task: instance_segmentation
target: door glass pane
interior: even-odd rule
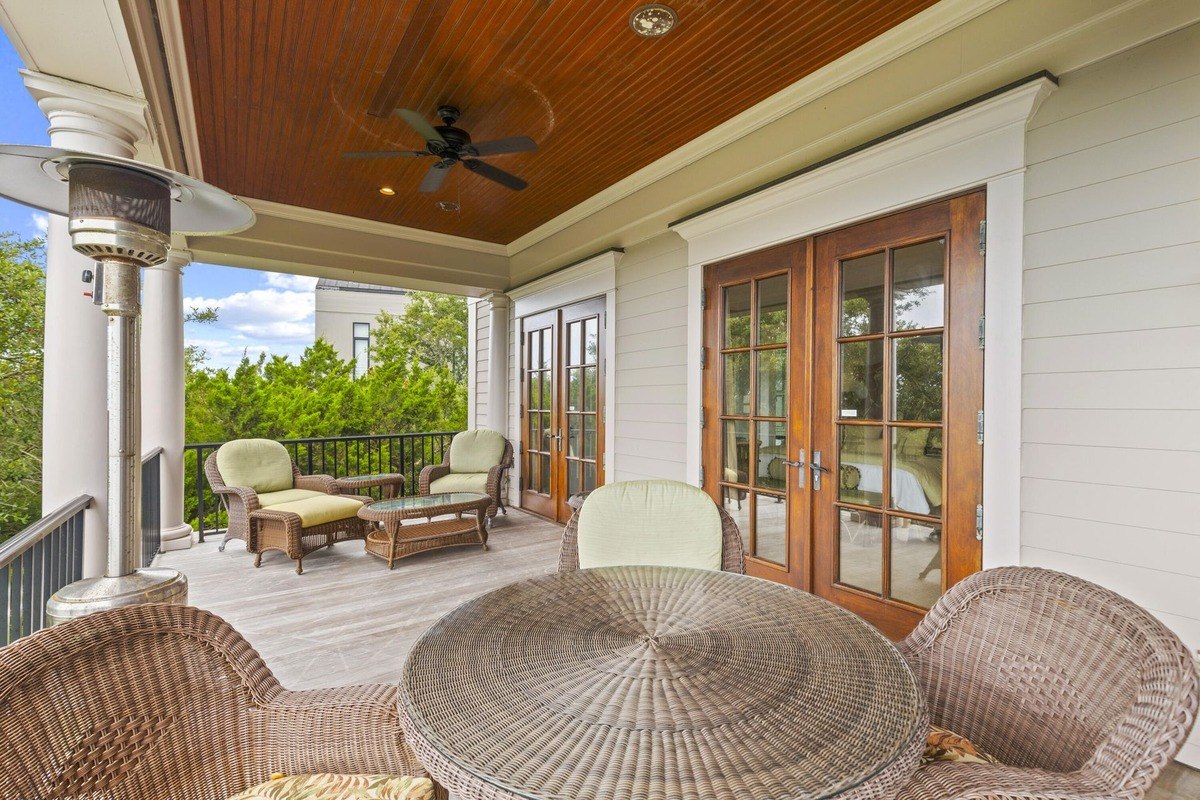
[[[581,476],[580,463],[575,461],[568,461],[566,465],[568,480],[568,497],[580,492],[580,478]]]
[[[541,359],[540,369],[549,370],[552,364],[552,329],[543,329],[541,332],[541,340],[539,352]]]
[[[724,356],[725,387],[724,394],[724,408],[723,413],[727,415],[748,415],[750,408],[750,352],[728,354]]]
[[[536,492],[540,491],[541,482],[540,481],[540,457],[534,455],[529,459],[528,470],[528,474],[524,476],[525,488]]]
[[[550,413],[544,411],[541,415],[541,435],[540,437],[541,445],[539,449],[545,452],[549,452],[551,445],[551,438],[553,434],[551,430]]]
[[[541,377],[540,373],[530,373],[528,383],[528,401],[527,399],[528,408],[532,410],[540,410],[541,388]]]
[[[549,494],[551,490],[550,454],[540,456],[541,463],[540,470],[540,487],[538,491],[544,494]]]
[[[582,491],[591,491],[595,489],[597,485],[596,470],[596,464],[588,462],[582,462],[583,475],[582,482]]]
[[[724,328],[724,348],[742,347],[750,346],[751,305],[750,300],[750,283],[727,287],[724,290],[725,323]]]
[[[941,327],[944,321],[944,267],[946,251],[945,238],[893,250],[893,309],[895,330]]]
[[[584,383],[583,409],[587,411],[597,411],[597,387],[598,367],[594,366],[591,366],[582,368]]]
[[[839,509],[839,582],[879,594],[882,590],[882,543],[883,519],[881,514],[848,509]]]
[[[894,375],[893,418],[897,420],[938,422],[942,420],[943,398],[943,338],[941,334],[899,338],[893,340],[895,358]]]
[[[940,428],[892,428],[892,459],[891,504],[893,508],[918,514],[940,516],[942,501],[942,433]]]
[[[757,414],[763,416],[785,416],[787,412],[787,381],[786,362],[787,350],[782,348],[756,352],[757,362]]]
[[[528,340],[528,356],[529,360],[527,366],[528,369],[539,369],[541,361],[541,355],[540,348],[541,338],[539,330],[529,333]]]
[[[553,384],[550,371],[541,373],[542,399],[540,409],[547,410],[551,409],[552,391]]]
[[[590,364],[594,364],[598,363],[598,318],[593,317],[586,320],[585,329],[585,350],[583,363]]]
[[[748,490],[726,485],[722,489],[722,497],[725,511],[729,514],[736,524],[741,536],[744,548],[748,553],[750,548],[749,539],[751,528],[750,512],[751,504]]]
[[[758,281],[758,319],[757,344],[762,345],[787,341],[788,278],[785,274],[767,279]]]
[[[568,425],[566,447],[566,456],[574,458],[578,458],[583,450],[583,444],[582,440],[583,434],[582,415],[578,414],[568,414]]]
[[[924,608],[930,608],[941,593],[941,527],[927,522],[892,516],[889,522],[891,533],[891,562],[890,593],[893,598]]]
[[[568,410],[577,411],[582,409],[582,401],[581,370],[577,368],[568,369]]]
[[[864,341],[849,342],[839,345],[840,355],[840,394],[841,398],[840,417],[846,418],[881,420],[883,414],[884,344],[882,338]]]
[[[884,296],[884,277],[885,255],[881,252],[841,262],[841,315],[840,336],[854,336],[883,331],[887,312]]]
[[[597,443],[596,416],[590,414],[583,417],[584,426],[583,431],[583,443],[582,452],[584,458],[595,459],[597,451]]]
[[[749,483],[749,439],[750,431],[749,422],[745,420],[727,420],[722,423],[724,436],[723,448],[724,452],[722,480],[727,482],[745,484]]]
[[[753,556],[783,565],[787,564],[787,504],[783,497],[755,492],[754,497],[755,529],[755,544]]]
[[[786,422],[759,422],[755,424],[757,450],[755,484],[761,487],[782,491],[786,487],[788,467],[783,463],[787,458]]]
[[[884,430],[882,426],[852,426],[844,425],[838,427],[840,443],[839,472],[837,476],[839,501],[877,507],[882,505]]]

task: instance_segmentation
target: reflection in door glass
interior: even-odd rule
[[[839,345],[840,357],[840,417],[845,418],[879,420],[883,417],[884,339],[848,342]]]
[[[944,319],[944,265],[946,253],[945,238],[895,249],[893,253],[893,299],[894,331],[942,327]]]
[[[788,275],[778,275],[757,282],[758,294],[758,326],[757,345],[785,342],[787,337]]]
[[[926,522],[893,516],[890,521],[891,535],[891,556],[890,597],[924,608],[930,608],[941,593],[941,526]]]
[[[907,421],[938,422],[942,420],[943,395],[943,334],[934,334],[893,339],[895,359],[894,370],[893,419]]]
[[[882,506],[884,442],[884,430],[882,426],[857,426],[843,425],[838,427],[840,446],[838,486],[838,499],[843,502],[878,507]]]
[[[839,509],[839,582],[878,594],[882,592],[882,547],[883,517],[877,513],[848,509]]]
[[[892,428],[892,459],[891,504],[892,508],[916,514],[940,516],[942,501],[942,433],[941,428]]]
[[[755,485],[764,488],[782,491],[786,486],[787,466],[784,462],[787,458],[787,446],[786,423],[780,421],[756,422],[756,458]]]
[[[887,312],[884,294],[884,277],[885,255],[881,252],[841,261],[841,336],[855,336],[884,331]]]
[[[750,410],[750,352],[741,352],[724,355],[724,401],[723,413],[727,415],[748,415]]]
[[[750,284],[746,283],[724,288],[725,302],[725,329],[724,348],[742,347],[750,346],[751,309],[751,295]]]
[[[749,439],[750,433],[749,422],[745,420],[729,420],[723,422],[724,436],[723,448],[724,452],[722,480],[727,482],[745,484],[749,483]]]
[[[782,496],[777,496],[755,492],[753,498],[755,522],[755,540],[753,556],[787,566],[787,504]]]
[[[782,417],[787,414],[788,399],[787,394],[787,350],[782,348],[756,351],[757,363],[757,415]]]

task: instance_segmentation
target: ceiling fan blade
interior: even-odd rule
[[[359,159],[401,157],[423,157],[431,154],[425,151],[405,150],[380,150],[378,151],[358,151],[346,152],[342,154],[342,158]]]
[[[410,109],[401,108],[395,110],[395,114],[399,116],[416,131],[420,134],[425,141],[436,141],[445,145],[446,143],[442,136],[424,117],[417,112]]]
[[[514,190],[522,190],[528,186],[527,182],[520,178],[483,161],[473,160],[467,160],[462,162],[466,168],[488,179]]]
[[[450,166],[446,166],[443,162],[437,162],[431,165],[420,185],[418,191],[422,193],[429,193],[436,192],[443,184],[450,169]]]
[[[513,153],[537,151],[537,143],[528,136],[516,136],[497,140],[472,144],[471,147],[478,156],[486,156]]]

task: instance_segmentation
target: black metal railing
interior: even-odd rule
[[[402,473],[405,477],[405,494],[416,494],[421,469],[430,464],[440,464],[452,438],[458,432],[431,432],[427,433],[393,434],[311,438],[280,440],[304,474],[329,474],[335,477],[392,472]],[[223,442],[186,444],[184,448],[185,501],[185,517],[198,532],[200,541],[204,541],[206,535],[222,531],[227,521],[223,508],[211,491],[204,474],[204,462]]]
[[[158,553],[161,545],[161,458],[163,450],[160,446],[143,457],[142,468],[141,525],[142,557],[141,566],[148,567]]]
[[[82,565],[84,526],[84,512],[92,503],[91,496],[80,496],[25,529],[0,546],[0,645],[6,645],[19,638],[40,630],[45,625],[45,605],[53,593],[82,577]]]

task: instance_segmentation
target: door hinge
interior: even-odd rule
[[[707,360],[707,348],[702,347],[700,355],[700,366],[702,370],[706,368]]]
[[[700,487],[703,487],[705,483],[705,470],[702,465],[699,469],[699,483]]]
[[[700,298],[700,302],[701,310],[706,310],[707,306],[707,293],[706,288],[701,288]]]
[[[976,535],[977,540],[981,541],[983,540],[984,522],[984,510],[982,504],[977,504],[975,521]]]
[[[981,315],[978,324],[978,346],[981,351],[985,348],[986,338],[986,317]]]
[[[984,442],[984,411],[980,409],[977,413],[977,444],[982,445]]]
[[[980,221],[979,230],[979,252],[982,256],[986,254],[987,246],[987,221],[985,219]]]
[[[706,410],[702,407],[700,411],[700,428],[704,429],[706,425]]]

